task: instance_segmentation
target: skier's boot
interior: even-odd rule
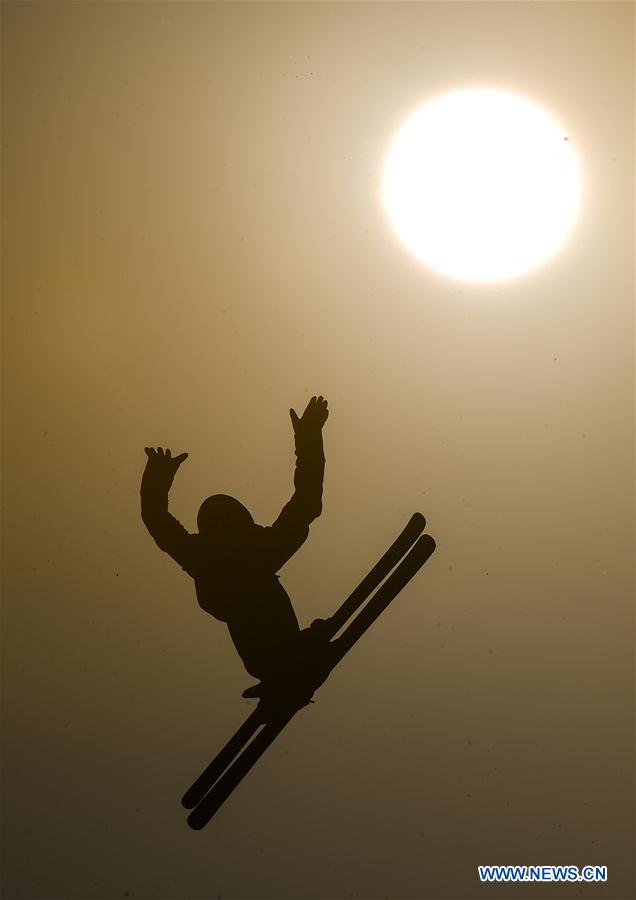
[[[263,684],[264,683],[260,682],[247,688],[242,694],[242,698],[250,698],[261,697],[263,690]]]
[[[311,623],[309,627],[309,632],[315,637],[317,641],[328,641],[330,638],[329,629],[330,631],[330,621],[318,618]]]

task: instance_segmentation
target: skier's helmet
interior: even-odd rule
[[[222,541],[237,539],[247,536],[252,530],[255,524],[252,516],[245,506],[233,497],[222,494],[217,494],[209,497],[201,504],[197,517],[197,523],[200,534]]]

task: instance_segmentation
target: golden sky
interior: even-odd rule
[[[478,863],[608,865],[609,881],[581,888],[580,897],[619,900],[633,895],[634,295],[634,4],[627,2],[51,3],[2,3],[4,894],[9,900],[115,898],[501,898],[501,886],[478,885]],[[332,612],[417,509],[424,513],[438,550],[201,833],[189,831],[178,799],[253,707],[239,695],[250,682],[223,626],[198,608],[191,579],[154,546],[139,517],[139,484],[148,444],[191,454],[176,477],[170,508],[193,531],[200,501],[216,491],[236,495],[263,525],[272,521],[291,493],[294,456],[289,406],[301,410],[312,393],[327,396],[325,505],[304,546],[280,573],[302,625]],[[381,169],[392,136],[412,110],[441,91],[480,84],[518,91],[565,123],[583,168],[583,211],[570,241],[546,267],[508,284],[471,286],[434,275],[397,241],[381,205]],[[530,884],[513,891],[517,897],[563,898],[564,887]]]

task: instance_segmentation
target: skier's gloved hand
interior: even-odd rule
[[[329,414],[327,406],[327,401],[321,396],[313,396],[308,403],[302,417],[298,416],[294,409],[290,409],[290,414],[297,446],[305,444],[307,442],[311,442],[313,438],[320,434]]]
[[[153,482],[169,488],[172,483],[177,470],[181,464],[187,457],[188,453],[182,453],[176,457],[172,457],[170,449],[164,450],[160,447],[156,449],[151,447],[146,447],[145,452],[148,457],[146,468],[144,472],[144,478],[149,479]]]

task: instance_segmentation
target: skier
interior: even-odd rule
[[[328,417],[327,401],[321,396],[313,396],[301,417],[290,409],[295,442],[296,462],[293,494],[272,526],[256,525],[250,513],[238,500],[223,494],[210,495],[202,504],[197,515],[198,533],[191,534],[168,511],[168,494],[177,470],[188,454],[172,457],[170,449],[144,448],[148,457],[141,483],[141,514],[144,524],[159,547],[170,555],[194,580],[198,603],[204,611],[227,624],[231,637],[247,671],[262,682],[246,690],[242,696],[275,697],[298,690],[306,702],[313,692],[311,678],[308,682],[302,678],[303,665],[314,663],[326,647],[326,622],[316,619],[309,628],[301,631],[289,597],[276,574],[306,540],[311,522],[321,514],[325,460],[321,431]]]

